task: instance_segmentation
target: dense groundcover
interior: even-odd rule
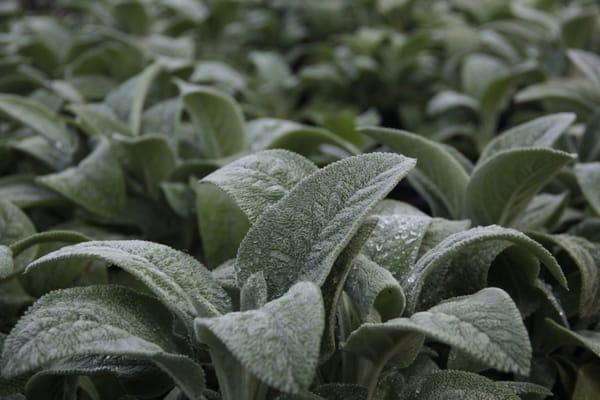
[[[103,0],[3,1],[0,8],[0,399],[62,400],[163,399],[283,400],[600,399],[600,19],[597,1],[521,0],[312,0],[308,1],[164,0]]]

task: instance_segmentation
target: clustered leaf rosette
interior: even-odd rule
[[[225,2],[218,0],[105,0],[93,2],[64,0],[0,4],[0,71],[0,397],[10,399],[91,400],[138,399],[193,400],[379,400],[600,398],[600,46],[600,6],[589,1],[454,1]]]

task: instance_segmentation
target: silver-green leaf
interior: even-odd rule
[[[275,205],[264,212],[251,228],[241,244],[237,256],[238,279],[241,286],[251,274],[263,270],[268,286],[270,300],[280,296],[297,281],[308,280],[322,285],[328,275],[334,262],[342,250],[350,241],[371,209],[402,179],[415,164],[414,160],[398,155],[382,153],[375,153],[346,158],[321,169],[299,183]]]
[[[300,282],[295,285],[283,296],[266,304],[260,309],[242,312],[234,312],[220,317],[196,319],[195,326],[198,338],[212,348],[224,345],[244,367],[262,381],[284,392],[297,393],[307,390],[313,379],[319,359],[319,347],[324,327],[324,313],[323,304],[319,288],[314,284],[307,282]]]
[[[171,315],[154,300],[127,289],[115,286],[90,286],[53,292],[41,298],[17,323],[5,341],[1,363],[3,376],[8,378],[35,371],[50,363],[74,357],[92,355],[103,355],[108,357],[125,356],[152,361],[171,376],[184,392],[193,399],[203,399],[201,392],[204,387],[202,368],[182,353],[171,333]]]
[[[228,296],[202,264],[190,256],[186,254],[161,244],[135,240],[124,240],[122,241],[93,241],[67,246],[41,257],[28,266],[26,272],[39,268],[55,265],[57,261],[79,259],[94,259],[118,266],[133,276],[148,287],[169,309],[177,315],[190,327],[194,317],[219,315],[231,310],[230,300]]]

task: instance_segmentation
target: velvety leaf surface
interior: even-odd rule
[[[116,114],[120,120],[127,121],[129,128],[134,135],[139,135],[141,126],[144,105],[152,84],[162,70],[162,66],[158,64],[152,64],[139,74],[129,79],[106,96],[105,102]]]
[[[417,262],[412,271],[402,283],[407,299],[409,310],[415,309],[414,303],[420,295],[424,283],[431,274],[435,275],[435,271],[453,258],[465,251],[471,250],[471,260],[466,262],[475,267],[487,269],[491,261],[485,252],[490,252],[494,256],[506,248],[511,243],[525,249],[538,258],[561,285],[566,286],[567,282],[563,272],[556,260],[543,246],[531,239],[521,232],[511,229],[493,225],[493,226],[474,228],[448,236],[436,246],[423,255]],[[473,270],[470,275],[478,275],[477,270]],[[482,246],[479,252],[475,250],[478,246]],[[483,262],[478,262],[481,258]]]
[[[312,283],[302,282],[295,285],[283,296],[266,304],[257,310],[230,313],[221,317],[196,319],[195,324],[198,337],[210,346],[214,346],[214,341],[221,341],[240,363],[261,380],[285,392],[297,393],[308,388],[314,376],[319,354],[319,347],[324,326],[324,309],[319,288]]]
[[[428,230],[432,222],[431,218],[427,216],[400,214],[392,214],[384,215],[376,214],[379,221],[374,231],[363,248],[362,253],[377,264],[382,267],[390,271],[395,279],[401,282],[413,266],[417,259],[419,251],[422,241]]]
[[[505,226],[511,226],[518,215],[527,205],[537,192],[563,167],[575,158],[570,154],[550,149],[536,148],[506,150],[498,153],[477,166],[473,172],[466,189],[465,200],[465,214],[475,224],[482,225],[499,224]]]
[[[121,145],[124,150],[127,160],[127,166],[143,183],[149,192],[157,197],[158,189],[158,185],[169,177],[176,164],[176,155],[169,143],[163,136],[153,135],[145,135],[137,138],[117,137],[116,139]]]
[[[8,246],[24,238],[36,233],[35,227],[27,215],[17,207],[8,201],[0,200],[0,245]],[[22,270],[35,256],[37,250],[35,247],[23,253],[16,257],[13,262],[12,252],[6,249],[2,252],[5,261],[0,269],[0,280],[5,278],[14,272]],[[8,269],[9,264],[13,269]]]
[[[400,316],[403,311],[405,303],[404,295],[398,282],[389,271],[381,267],[363,255],[359,255],[353,263],[352,268],[345,284],[344,290],[356,303],[362,319],[364,320],[370,312],[373,306],[381,316],[383,321],[391,318]]]
[[[373,352],[377,348],[371,341],[370,334],[392,338],[392,342],[411,333],[419,333],[458,349],[483,362],[501,371],[518,373],[527,375],[530,367],[531,347],[528,335],[518,310],[508,295],[499,288],[487,288],[473,295],[454,298],[439,304],[426,311],[417,313],[408,318],[396,318],[382,324],[367,323],[363,325],[349,337],[345,350],[356,351],[366,344],[361,343],[368,340],[373,349],[366,351]]]
[[[72,167],[57,173],[38,177],[36,181],[58,193],[89,211],[105,217],[115,216],[125,207],[126,195],[125,178],[111,147],[107,141],[102,140],[90,155],[80,162],[77,167]]]
[[[301,180],[317,170],[314,164],[300,155],[283,150],[265,150],[236,160],[208,175],[194,185],[198,223],[204,248],[209,266],[214,266],[236,255],[238,247],[248,228],[264,210],[275,203],[288,192]]]
[[[77,143],[76,136],[68,130],[66,126],[60,117],[42,104],[34,100],[19,96],[6,94],[0,95],[0,111],[22,124],[30,127],[36,132],[48,139],[54,146],[59,151],[63,153],[67,156],[71,155]]]
[[[594,53],[576,49],[570,49],[567,53],[568,57],[582,74],[591,81],[600,89],[600,57]]]
[[[133,133],[129,127],[116,116],[112,109],[105,105],[100,103],[92,103],[90,104],[74,104],[69,106],[69,110],[75,114],[77,123],[84,132],[91,136],[104,136],[109,137],[116,133],[128,136],[133,136]]]
[[[359,149],[349,142],[345,140],[325,129],[307,126],[291,121],[272,118],[262,118],[249,121],[246,126],[249,146],[252,151],[280,148],[285,149],[307,156],[315,152],[320,146],[329,144],[337,147],[352,155],[360,153]]]
[[[230,155],[243,150],[245,146],[244,118],[236,102],[228,95],[210,87],[192,86],[186,86],[183,90],[181,101],[184,109],[188,112],[196,130],[196,137],[202,154],[209,158],[217,158]]]
[[[564,346],[573,346],[582,347],[593,353],[596,357],[600,357],[600,332],[589,330],[572,330],[560,325],[552,320],[546,319],[545,323],[546,333],[544,340],[546,347],[549,351]]]
[[[373,206],[387,194],[408,172],[415,165],[413,160],[402,156],[382,153],[375,153],[347,158],[332,164],[316,172],[297,185],[274,206],[265,211],[251,228],[241,244],[237,258],[238,278],[241,284],[253,273],[262,270],[267,281],[270,299],[280,296],[296,281],[309,280],[319,284],[324,282],[335,260]]]
[[[575,166],[575,175],[582,191],[587,201],[596,214],[600,215],[600,162],[595,162],[593,163],[580,163]]]
[[[93,286],[54,292],[40,299],[17,324],[6,339],[2,354],[2,370],[5,377],[13,377],[23,373],[34,371],[48,363],[71,357],[89,355],[126,356],[150,360],[171,375],[174,379],[191,398],[202,399],[200,392],[203,387],[203,374],[201,368],[186,357],[180,354],[170,332],[170,316],[155,301],[125,288]]]
[[[400,395],[399,399],[431,400],[456,398],[460,398],[464,400],[516,400],[521,399],[515,392],[508,388],[483,376],[461,371],[439,371],[418,380],[416,384],[410,386]]]
[[[118,266],[146,285],[165,305],[181,318],[183,322],[189,325],[194,318],[200,316],[218,315],[228,312],[231,308],[229,297],[200,263],[190,256],[161,244],[135,240],[126,241],[92,241],[64,247],[40,258],[29,265],[27,271],[54,265],[57,261],[77,259],[94,259]]]
[[[480,162],[502,151],[515,148],[536,147],[551,147],[574,121],[576,117],[573,113],[561,113],[538,118],[510,129],[500,134],[486,146],[479,159]]]
[[[465,191],[469,179],[467,174],[459,162],[453,157],[439,144],[415,134],[404,131],[382,128],[362,128],[360,131],[397,152],[417,159],[417,169],[427,181],[441,199],[449,215],[459,218]]]
[[[578,277],[579,282],[572,286],[579,288],[579,314],[583,317],[590,317],[600,311],[600,245],[591,242],[583,238],[566,234],[552,235],[547,235],[536,233],[531,234],[531,236],[541,242],[548,242],[566,252],[573,261],[579,272]]]
[[[249,155],[232,162],[201,179],[196,191],[198,196],[201,196],[201,189],[203,184],[212,184],[217,186],[231,197],[248,218],[250,223],[254,223],[264,210],[278,201],[303,179],[317,171],[317,167],[307,159],[297,154],[283,150],[266,150]]]

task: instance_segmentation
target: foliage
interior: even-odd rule
[[[592,0],[383,0],[323,1],[133,0],[6,2],[0,4],[0,397],[11,399],[101,400],[120,399],[268,400],[337,399],[372,400],[600,398],[600,7]]]

